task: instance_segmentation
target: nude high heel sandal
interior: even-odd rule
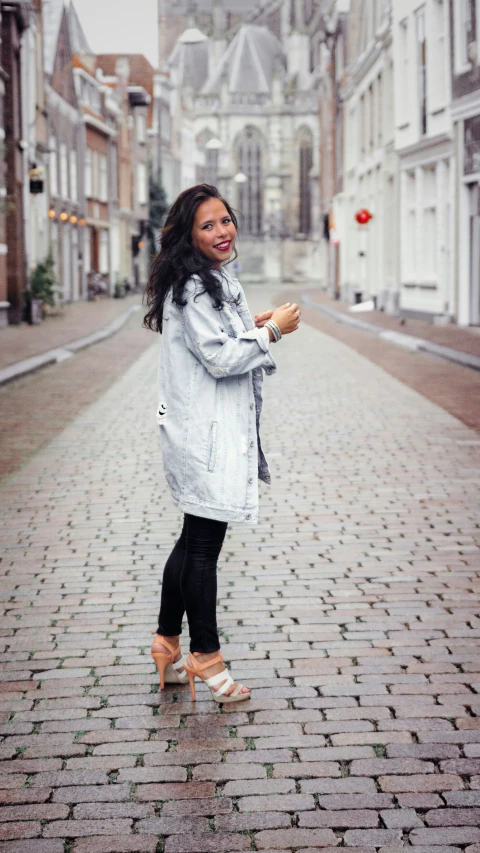
[[[218,703],[229,703],[242,701],[250,698],[250,692],[246,693],[242,693],[243,685],[239,683],[232,694],[224,695],[227,690],[235,683],[233,679],[226,668],[221,672],[209,678],[205,678],[202,674],[202,671],[216,663],[224,661],[220,654],[216,657],[201,664],[195,660],[195,653],[189,655],[185,664],[185,668],[190,685],[192,700],[196,702],[195,683],[195,677],[199,678],[209,687],[213,699]],[[221,684],[218,690],[215,690],[215,685]]]
[[[163,652],[152,649],[151,653],[157,667],[160,677],[160,686],[163,691],[165,684],[187,683],[188,677],[185,667],[186,657],[184,654],[179,661],[174,662],[174,658],[180,651],[180,645],[175,650],[166,638],[160,635],[155,635],[152,646],[155,643],[165,646],[169,651]],[[185,672],[179,672],[182,668]]]

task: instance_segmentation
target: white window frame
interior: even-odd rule
[[[471,63],[468,58],[467,53],[467,46],[465,26],[467,18],[466,13],[469,8],[469,0],[457,0],[453,3],[454,17],[454,65],[456,74],[460,74],[468,72],[471,68]],[[478,11],[477,13],[477,45],[478,43]]]
[[[428,76],[428,70],[429,50],[427,42],[427,35],[426,4],[422,4],[415,12],[415,40],[416,62],[417,109],[417,117],[419,136],[423,138],[428,135],[429,105]],[[425,129],[423,129],[422,124],[423,115],[422,108],[422,92],[425,96]],[[421,64],[421,45],[425,46],[424,64]],[[425,80],[422,79],[421,72],[424,68]]]
[[[100,274],[104,275],[109,273],[109,231],[103,228],[99,230],[99,270]]]
[[[142,162],[137,164],[137,201],[139,205],[146,205],[148,200],[147,185],[147,173],[146,164]]]
[[[68,174],[69,170],[67,146],[65,142],[61,142],[59,147],[60,167],[60,194],[63,199],[69,199],[69,185]]]
[[[410,67],[409,44],[410,27],[409,26],[409,20],[406,16],[399,23],[400,40],[399,38],[401,55],[400,60],[402,70],[400,75],[398,84],[400,88],[399,109],[400,115],[399,126],[410,124],[409,105],[410,101],[409,94],[409,77]]]
[[[99,156],[98,151],[92,150],[92,195],[95,199],[99,199]]]
[[[88,146],[85,150],[84,172],[85,184],[85,194],[87,198],[93,198],[93,183],[92,160],[92,150]]]
[[[136,137],[138,143],[143,144],[146,142],[146,119],[143,113],[138,112],[136,116]]]
[[[438,267],[436,250],[437,242],[437,233],[432,235],[432,246],[428,246],[426,225],[427,215],[433,213],[436,229],[438,233],[438,164],[434,163],[423,167],[422,183],[423,187],[422,196],[422,220],[421,224],[422,234],[422,244],[424,248],[421,258],[422,267],[421,274],[422,279],[429,282],[436,281],[438,274]],[[425,178],[427,173],[433,173],[433,184],[434,188],[433,195],[429,195],[426,189],[426,183]],[[433,259],[433,267],[426,267],[426,258],[431,251]]]
[[[98,159],[99,176],[98,195],[99,200],[103,202],[108,202],[108,164],[106,155],[99,154]]]
[[[57,141],[56,137],[52,135],[49,142],[49,150],[50,154],[49,165],[49,174],[50,194],[53,196],[58,196],[58,156]]]
[[[70,149],[69,155],[70,187],[70,197],[73,202],[78,202],[78,189],[77,166],[77,157],[75,149]]]
[[[433,71],[430,77],[431,89],[431,109],[433,113],[445,107],[447,103],[449,84],[446,73],[450,63],[450,48],[447,42],[446,15],[448,8],[448,0],[433,0],[434,25],[432,31],[430,58],[430,65]]]

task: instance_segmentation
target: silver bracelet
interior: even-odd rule
[[[280,329],[274,321],[270,320],[265,323],[265,327],[269,328],[271,330],[274,337],[274,342],[278,342],[282,337],[282,333]]]

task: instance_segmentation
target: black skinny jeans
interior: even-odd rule
[[[217,580],[217,563],[227,530],[228,523],[185,514],[182,532],[167,561],[164,570],[158,628],[157,633],[167,637],[181,634],[183,616],[186,610],[190,634],[190,652],[212,653],[220,649],[216,620]]]

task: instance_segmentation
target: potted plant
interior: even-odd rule
[[[50,246],[46,259],[38,263],[32,272],[30,280],[30,286],[26,293],[27,315],[28,321],[32,324],[37,324],[41,322],[44,306],[55,307],[56,301],[56,293],[58,286],[54,268],[55,264],[52,249]]]

